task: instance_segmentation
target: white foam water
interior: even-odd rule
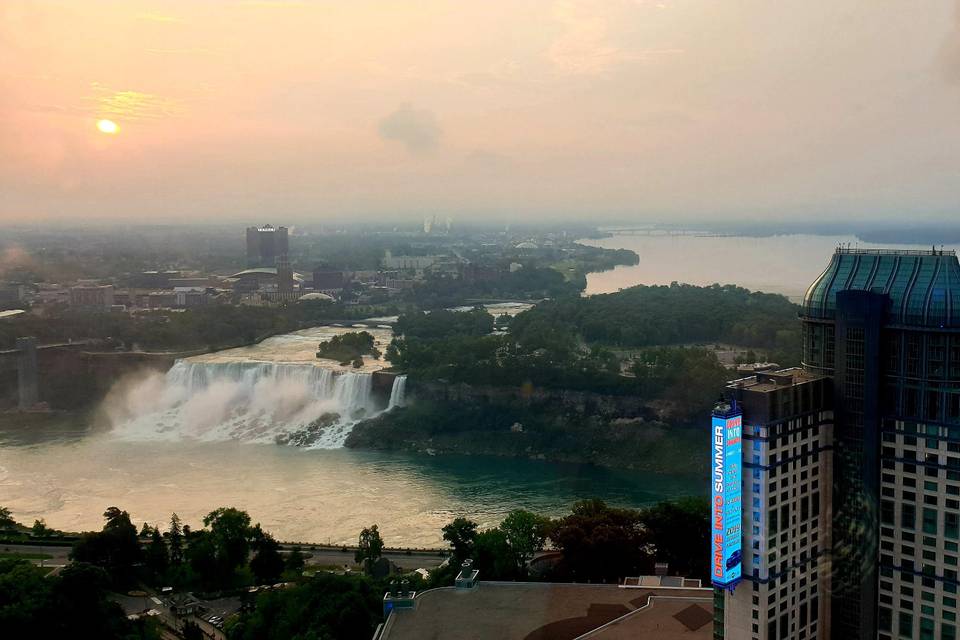
[[[215,363],[178,360],[166,374],[149,377],[126,391],[109,410],[113,419],[115,435],[122,438],[140,440],[168,440],[193,439],[205,441],[235,440],[262,443],[285,442],[310,428],[310,438],[297,442],[313,448],[340,448],[358,420],[376,415],[383,407],[377,407],[372,395],[372,377],[370,373],[338,372],[308,363],[282,363],[254,361]]]
[[[405,391],[407,375],[400,375],[395,377],[392,385],[390,398],[388,403],[387,410],[391,410],[395,407],[401,407],[406,405],[406,393]]]

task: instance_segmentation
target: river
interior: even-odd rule
[[[590,466],[480,457],[437,457],[352,451],[345,449],[311,449],[234,441],[128,441],[102,428],[73,425],[32,429],[8,428],[0,432],[0,503],[12,509],[16,518],[29,524],[36,518],[45,518],[48,525],[65,530],[98,529],[102,524],[101,513],[112,504],[130,511],[135,522],[165,523],[173,510],[192,526],[201,526],[201,516],[222,505],[246,509],[256,521],[283,540],[353,544],[361,528],[377,522],[388,546],[442,546],[440,528],[457,516],[469,516],[484,526],[495,526],[510,509],[523,508],[550,515],[561,515],[577,499],[599,496],[616,505],[637,507],[667,498],[702,493],[703,479],[602,469]]]

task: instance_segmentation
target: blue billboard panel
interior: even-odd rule
[[[742,446],[741,441],[742,415],[712,416],[712,446],[711,557],[711,567],[712,585],[722,587],[732,587],[740,580],[742,573],[742,487],[741,474]]]

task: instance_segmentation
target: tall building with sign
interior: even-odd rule
[[[246,231],[247,267],[264,267],[271,268],[277,266],[277,260],[288,255],[289,249],[288,229],[282,226],[277,227],[267,224],[261,227],[248,227]]]
[[[720,610],[714,636],[739,639],[834,638],[845,640],[956,639],[960,529],[960,264],[952,251],[895,251],[838,249],[826,269],[807,291],[801,308],[803,368],[737,380],[727,391],[743,409],[744,513],[744,582],[732,592],[716,590]]]
[[[742,412],[742,538],[737,541],[742,547],[742,582],[733,589],[715,580],[715,638],[768,640],[821,638],[829,628],[831,610],[829,597],[831,529],[829,506],[831,502],[831,468],[833,432],[829,378],[798,369],[789,369],[772,373],[761,373],[732,383],[727,392]]]

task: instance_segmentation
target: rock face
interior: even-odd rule
[[[508,404],[531,406],[549,404],[580,415],[600,416],[606,418],[636,418],[655,419],[655,412],[641,399],[635,396],[608,395],[581,391],[544,389],[533,387],[510,387],[476,386],[461,383],[449,384],[438,382],[421,382],[410,379],[407,390],[414,403],[418,398],[455,403],[485,403]]]
[[[275,439],[277,444],[299,446],[311,446],[317,443],[324,434],[327,429],[340,423],[340,414],[332,412],[323,414],[303,429],[292,433],[285,433],[277,435]]]
[[[680,472],[698,474],[706,470],[706,464],[700,452],[707,433],[698,427],[678,427],[658,419],[657,412],[635,397],[602,395],[593,393],[444,384],[440,382],[423,383],[410,380],[408,405],[390,410],[357,424],[345,441],[345,446],[352,448],[404,451],[440,455],[491,455],[579,463],[671,473]]]

